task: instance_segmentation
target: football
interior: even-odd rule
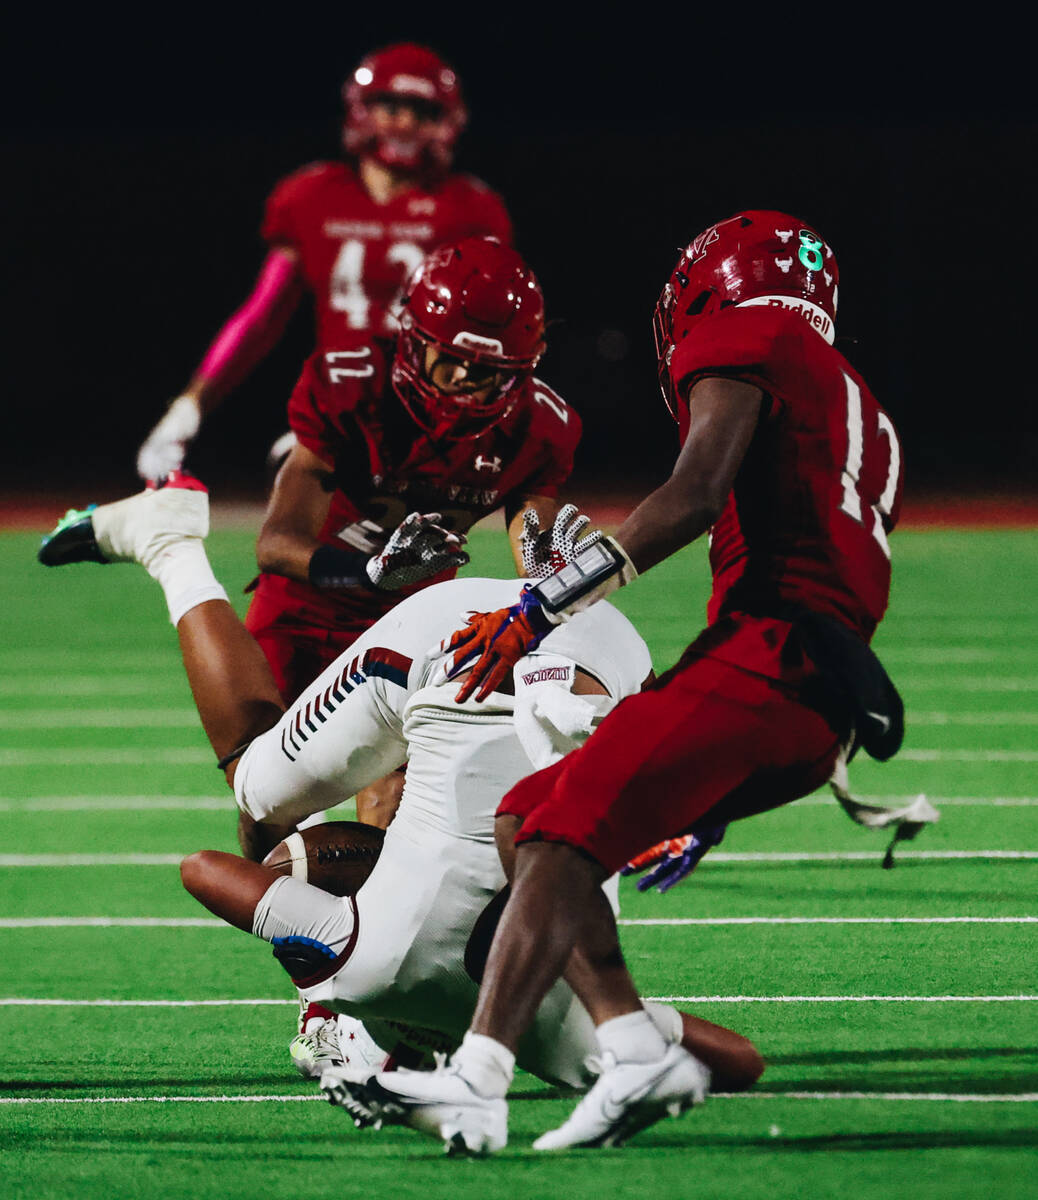
[[[385,831],[374,826],[350,821],[337,821],[298,830],[273,848],[264,860],[264,865],[281,874],[292,876],[337,896],[353,895],[367,879],[380,853]]]

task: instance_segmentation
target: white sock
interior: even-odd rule
[[[169,542],[145,564],[149,574],[163,587],[171,622],[175,626],[186,613],[201,603],[216,599],[229,600],[226,591],[216,579],[209,562],[202,541],[196,538],[184,537]]]
[[[611,1052],[619,1062],[653,1062],[663,1057],[667,1050],[667,1042],[644,1008],[636,1011],[605,1021],[596,1028],[596,1038],[603,1052]]]
[[[504,1098],[511,1084],[514,1075],[515,1055],[504,1045],[492,1038],[469,1031],[464,1036],[462,1044],[452,1057],[451,1062],[465,1081],[483,1098]]]

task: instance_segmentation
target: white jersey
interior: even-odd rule
[[[437,709],[441,715],[484,724],[511,720],[514,699],[495,693],[484,703],[454,704],[453,695],[459,685],[445,683],[446,658],[438,653],[439,644],[464,624],[471,611],[492,611],[514,602],[521,583],[515,580],[462,579],[441,583],[407,598],[369,629],[294,702],[276,727],[255,741],[240,759],[233,786],[239,807],[254,818],[293,823],[336,805],[412,757],[404,722],[419,708]],[[551,683],[553,693],[569,692],[574,666],[592,675],[605,686],[613,702],[637,691],[652,669],[647,647],[627,618],[603,601],[561,625],[513,671],[523,726],[535,738],[533,714],[547,710],[554,717],[559,705],[536,704],[536,691]],[[526,737],[534,761],[526,763],[524,773],[546,764]],[[468,834],[454,821],[454,833]]]
[[[302,1000],[359,1017],[378,1041],[414,1040],[402,1030],[418,1030],[456,1045],[468,1025],[479,988],[464,970],[464,952],[476,918],[505,883],[493,838],[494,813],[501,799],[519,780],[582,742],[610,707],[639,688],[652,667],[645,644],[625,617],[603,602],[563,625],[514,669],[515,696],[495,692],[483,703],[454,701],[459,684],[445,681],[445,661],[436,649],[474,611],[491,611],[515,601],[518,581],[463,580],[440,584],[408,598],[377,623],[299,697],[276,727],[250,745],[235,775],[238,804],[253,817],[292,823],[341,802],[407,760],[403,797],[372,874],[354,898],[338,899],[295,879],[279,878],[256,909],[253,932],[268,939],[301,935],[323,944],[335,960],[322,978],[308,983]],[[591,1021],[568,988],[560,982],[550,992],[520,1047],[519,1064],[544,1078],[576,1087],[586,1083],[584,1059],[595,1050]],[[577,667],[595,676],[609,691],[609,697],[574,695],[570,690]]]

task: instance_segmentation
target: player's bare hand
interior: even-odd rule
[[[136,466],[139,475],[146,480],[159,481],[182,467],[188,445],[197,434],[201,423],[201,413],[199,405],[193,396],[183,395],[173,401],[165,414],[155,426],[139,449]]]
[[[569,563],[580,553],[601,539],[602,533],[596,530],[585,536],[581,536],[590,523],[590,518],[580,512],[574,504],[567,504],[560,509],[550,529],[541,530],[539,517],[535,509],[529,508],[523,514],[523,526],[520,536],[520,543],[524,575],[528,578],[541,579],[561,569]]]
[[[455,698],[460,704],[474,694],[477,701],[482,701],[499,686],[519,660],[535,648],[553,627],[544,613],[535,595],[528,588],[523,591],[517,604],[491,613],[469,613],[469,624],[453,634],[441,647],[442,651],[453,655],[447,678],[453,679],[475,660],[471,673],[462,684]]]
[[[372,556],[366,564],[367,575],[374,586],[382,590],[394,591],[446,571],[459,568],[469,562],[469,556],[463,548],[467,538],[462,534],[449,531],[437,523],[443,519],[440,513],[421,514],[412,512],[399,525],[380,552]]]

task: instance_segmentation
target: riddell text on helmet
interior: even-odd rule
[[[766,295],[752,298],[742,302],[738,307],[744,307],[764,305],[771,307],[780,307],[788,311],[796,313],[808,322],[831,345],[834,338],[834,327],[831,318],[819,307],[806,300],[776,295]]]

